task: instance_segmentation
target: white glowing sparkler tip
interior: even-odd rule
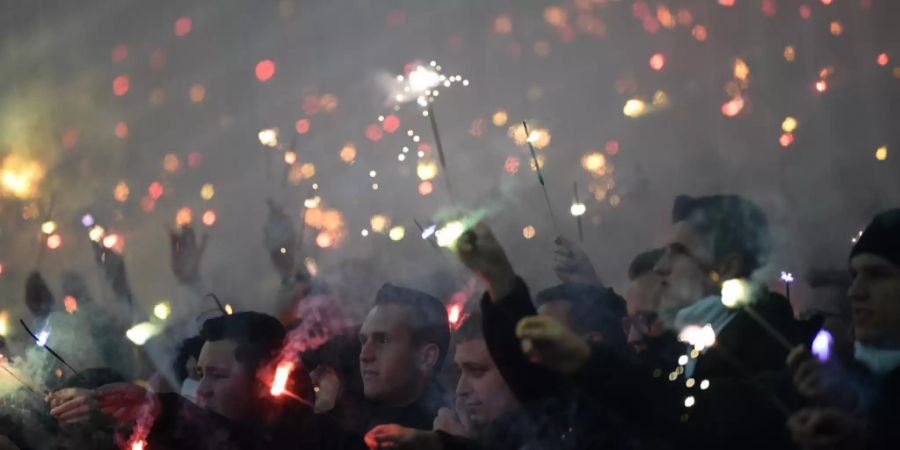
[[[293,363],[289,361],[283,361],[277,366],[275,375],[270,392],[272,396],[279,396],[284,393],[289,376],[294,367]]]
[[[695,325],[689,325],[681,330],[678,337],[679,341],[687,343],[692,346],[695,350],[700,351],[713,346],[716,341],[715,331],[710,324],[707,324],[702,327]]]
[[[38,333],[36,342],[38,346],[45,347],[49,339],[50,334],[50,330],[48,329],[43,329]]]
[[[435,234],[437,241],[437,245],[441,247],[449,247],[454,245],[459,238],[465,231],[465,226],[460,221],[453,221],[446,224],[435,232]]]
[[[423,240],[426,240],[435,234],[437,227],[436,225],[430,225],[423,230],[421,236]]]
[[[794,282],[794,278],[792,274],[788,272],[782,271],[781,270],[780,279],[786,283],[790,283]]]
[[[721,301],[726,307],[731,308],[745,304],[749,301],[749,288],[746,281],[741,279],[732,279],[724,282],[722,286],[721,295]]]
[[[150,322],[142,322],[132,327],[126,331],[126,337],[136,345],[140,346],[145,344],[150,339],[158,334],[162,330],[159,326]]]
[[[440,83],[440,77],[438,73],[419,65],[416,69],[409,73],[408,80],[408,85],[413,92],[422,92],[434,87],[435,86]]]
[[[813,341],[811,347],[811,351],[820,361],[824,362],[829,360],[833,342],[833,338],[830,332],[824,329],[823,329],[818,332]]]
[[[586,211],[586,207],[584,203],[576,202],[571,205],[570,210],[571,215],[577,217],[582,216]]]

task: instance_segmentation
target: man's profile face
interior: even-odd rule
[[[853,282],[848,292],[851,302],[853,321],[857,340],[865,344],[880,347],[900,349],[900,267],[885,258],[869,253],[862,253],[853,257],[850,262],[850,269]]]
[[[713,267],[713,258],[711,252],[706,247],[692,225],[686,221],[680,221],[673,225],[671,237],[663,255],[653,269],[660,278],[659,317],[669,326],[679,310],[690,305],[707,296],[716,293],[716,283],[710,278]]]
[[[246,369],[234,359],[237,342],[227,339],[216,341],[207,341],[203,346],[197,364],[197,372],[201,378],[197,390],[197,405],[220,415],[237,422],[254,414],[258,400],[256,395],[258,386],[254,374],[247,373]]]
[[[407,307],[400,305],[386,304],[376,306],[369,312],[359,332],[361,348],[359,359],[365,397],[370,400],[391,405],[403,405],[415,400],[419,393],[411,393],[417,377],[426,376],[417,370],[415,364],[416,350],[413,344],[412,330],[409,323],[410,314]]]

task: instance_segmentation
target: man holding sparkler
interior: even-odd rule
[[[855,361],[842,368],[842,360],[833,358],[829,347],[813,350],[815,355],[804,348],[797,348],[790,355],[788,363],[793,372],[795,385],[800,392],[822,406],[801,411],[791,417],[789,424],[795,441],[803,448],[895,448],[900,439],[896,420],[900,415],[900,303],[900,209],[894,209],[878,215],[867,227],[852,249],[849,262],[852,281],[849,290],[855,336]]]

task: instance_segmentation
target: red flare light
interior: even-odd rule
[[[137,440],[132,443],[130,449],[133,450],[144,450],[146,447],[146,443],[145,441],[141,439],[142,440]]]
[[[287,361],[282,361],[277,367],[276,371],[270,392],[272,395],[277,397],[283,394],[290,374],[294,367],[294,363]]]
[[[460,305],[454,305],[449,308],[448,313],[448,321],[450,322],[451,326],[455,326],[459,321],[461,313],[461,309]]]

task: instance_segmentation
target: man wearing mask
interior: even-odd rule
[[[850,252],[849,267],[852,280],[848,293],[850,299],[855,337],[855,363],[842,364],[836,359],[821,361],[804,348],[798,348],[789,356],[788,363],[793,372],[795,385],[800,392],[822,406],[804,410],[794,415],[789,422],[795,441],[803,448],[871,448],[880,449],[895,448],[900,439],[896,421],[900,414],[900,312],[900,209],[894,209],[878,215],[867,227]]]

